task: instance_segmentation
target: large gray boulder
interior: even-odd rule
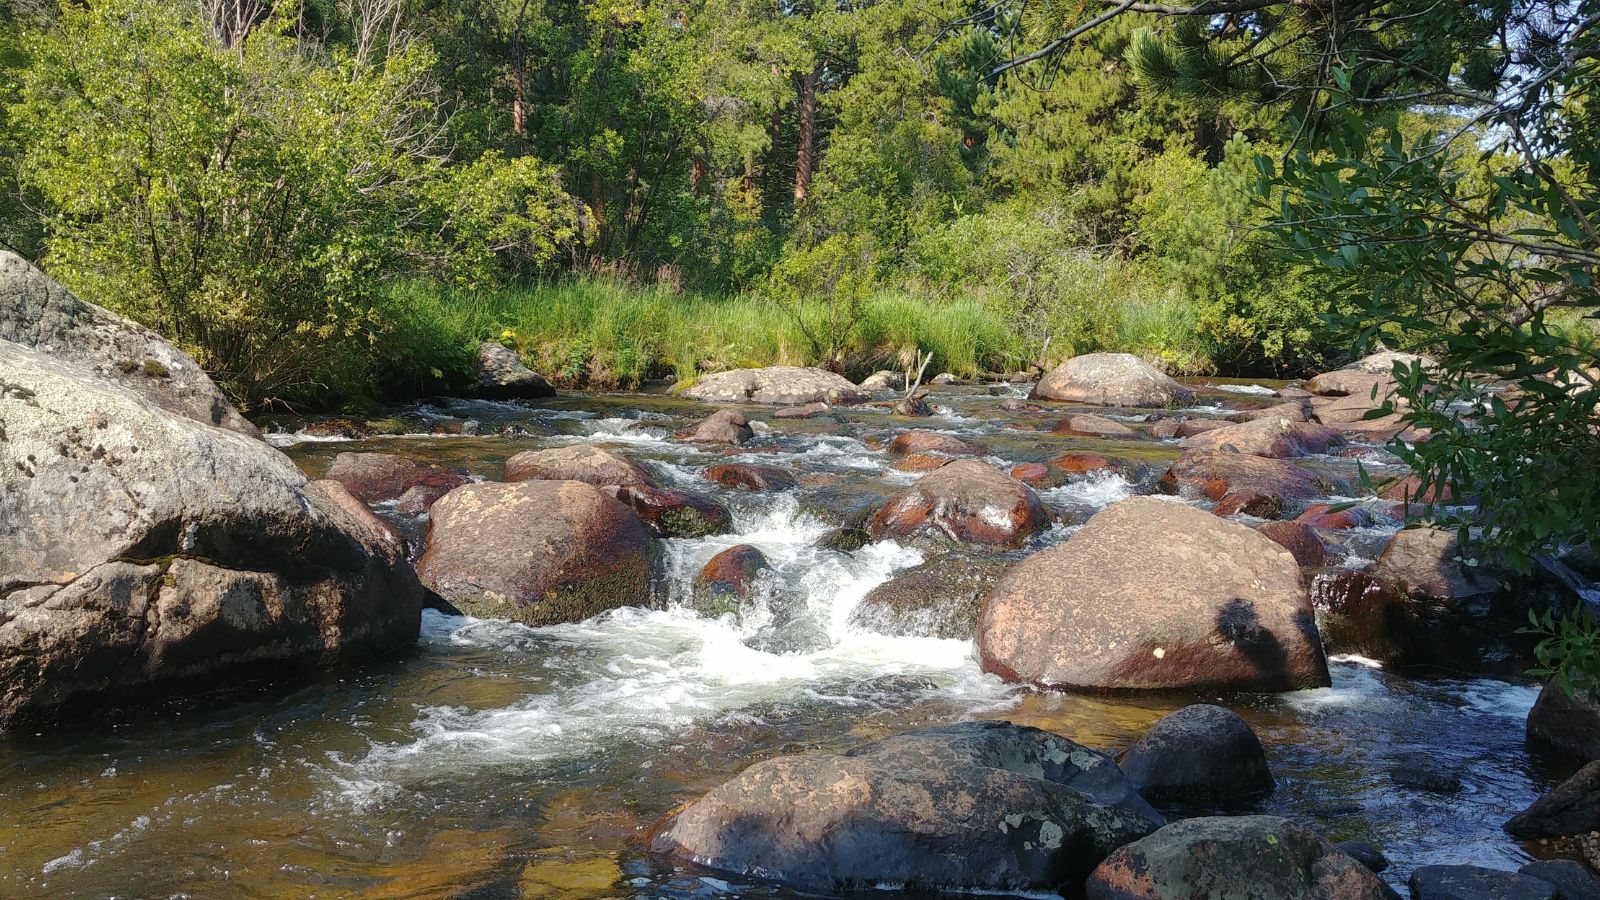
[[[534,399],[554,396],[556,391],[542,376],[527,367],[516,352],[501,344],[493,342],[482,342],[479,347],[477,357],[477,376],[479,395],[493,399]]]
[[[15,253],[0,248],[0,340],[30,348],[90,370],[98,378],[130,389],[171,413],[256,437],[259,431],[237,411],[194,360],[149,329],[81,300]]]
[[[1030,398],[1105,405],[1161,408],[1192,400],[1193,392],[1134,355],[1125,353],[1094,353],[1071,358],[1045,375],[1033,389]]]
[[[181,687],[207,687],[245,676],[276,677],[383,653],[415,641],[424,591],[404,558],[402,542],[355,498],[334,482],[310,482],[287,458],[260,440],[177,413],[150,395],[73,362],[0,341],[0,725],[54,719],[113,698],[127,702]]]
[[[1004,678],[1061,690],[1208,690],[1283,691],[1329,685],[1329,675],[1311,603],[1301,583],[1299,566],[1289,551],[1255,531],[1178,502],[1146,497],[1125,499],[1096,514],[1066,542],[1026,558],[1001,577],[981,611],[976,640],[983,668]]]
[[[1553,680],[1545,685],[1529,715],[1527,733],[1529,743],[1558,751],[1584,761],[1600,760],[1600,705],[1586,680],[1576,678],[1571,694],[1558,682]]]
[[[1085,888],[1087,900],[1194,900],[1198,898],[1272,898],[1276,900],[1389,900],[1398,896],[1362,864],[1302,825],[1271,816],[1193,818],[1170,824],[1151,835],[1118,849],[1093,872]]]
[[[511,484],[485,483],[466,485],[451,492],[433,504],[427,548],[417,567],[424,582],[459,609],[479,617],[507,619],[535,626],[580,621],[612,608],[645,604],[650,598],[649,570],[655,542],[636,513],[600,488],[584,482],[534,479]]]
[[[649,842],[653,850],[726,871],[792,884],[807,890],[836,892],[901,883],[911,890],[1056,891],[1077,883],[1114,848],[1154,831],[1164,822],[1132,789],[1109,758],[1056,735],[1004,722],[966,722],[899,735],[843,755],[820,752],[774,758],[757,764],[659,822]]]
[[[708,402],[775,404],[785,406],[822,402],[834,405],[843,405],[862,402],[868,399],[867,393],[841,375],[817,368],[786,366],[773,366],[762,368],[740,369],[702,375],[680,393],[686,398]]]

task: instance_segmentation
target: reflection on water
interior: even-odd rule
[[[541,629],[427,613],[416,651],[359,671],[333,674],[291,689],[245,688],[196,700],[111,712],[84,728],[48,736],[15,736],[0,747],[0,896],[413,897],[787,896],[782,890],[664,866],[638,851],[638,837],[662,813],[761,758],[807,749],[837,749],[906,729],[967,717],[1004,717],[1057,731],[1092,746],[1119,749],[1185,699],[1037,695],[980,673],[970,642],[879,635],[850,626],[849,612],[871,588],[924,559],[919,551],[888,542],[847,554],[817,548],[817,539],[857,507],[897,489],[881,442],[905,425],[875,410],[774,425],[744,449],[691,447],[665,439],[705,408],[662,397],[565,397],[544,408],[484,402],[444,403],[413,411],[423,420],[473,419],[481,434],[294,443],[290,452],[314,474],[343,449],[404,451],[493,478],[505,458],[521,449],[585,441],[609,443],[650,464],[665,482],[714,494],[734,512],[736,534],[664,542],[659,609],[619,611],[589,622]],[[1266,741],[1280,790],[1259,808],[1310,822],[1335,839],[1363,838],[1385,850],[1398,880],[1424,862],[1467,862],[1512,868],[1524,854],[1498,827],[1558,777],[1526,754],[1521,737],[1534,689],[1489,680],[1410,680],[1353,658],[1335,661],[1333,689],[1231,701]],[[1049,435],[1050,416],[1001,414],[993,397],[960,389],[940,391],[936,426],[976,442],[1004,462],[1042,461],[1069,449],[1091,449],[1141,465],[1172,456],[1172,449]],[[774,566],[767,594],[739,614],[701,617],[687,604],[692,575],[714,554],[739,542],[756,545]],[[1150,485],[1146,475],[1093,475],[1041,494],[1070,524]],[[699,470],[724,458],[786,466],[802,476],[800,489],[775,496],[738,493],[703,482]],[[1442,798],[1397,786],[1388,775],[1395,759],[1417,749],[1464,774],[1461,794]],[[770,624],[777,604],[816,623],[825,640],[803,652],[767,653],[752,638]],[[1349,553],[1369,552],[1377,534],[1348,537]],[[1226,396],[1257,402],[1251,384]],[[1057,526],[1043,541],[1063,540],[1071,529]]]

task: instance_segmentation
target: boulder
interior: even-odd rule
[[[42,724],[83,712],[105,701],[137,702],[159,693],[213,687],[248,677],[283,678],[396,650],[415,642],[424,595],[398,538],[342,487],[327,481],[309,482],[290,460],[258,438],[170,410],[170,404],[71,360],[0,342],[0,729],[22,723]]]
[[[1600,897],[1600,876],[1581,863],[1571,859],[1537,860],[1519,869],[1519,874],[1549,883],[1556,888],[1560,900],[1592,900]]]
[[[817,402],[803,405],[780,408],[773,413],[774,418],[787,419],[806,419],[818,417],[827,414],[832,408],[826,403]]]
[[[681,430],[674,435],[675,439],[687,442],[731,445],[735,446],[743,444],[752,438],[754,433],[745,416],[736,410],[724,409],[715,412],[692,427]]]
[[[1050,467],[1068,475],[1084,475],[1101,472],[1121,472],[1124,468],[1123,464],[1110,458],[1097,454],[1085,452],[1070,452],[1052,459],[1047,463]]]
[[[1227,417],[1229,422],[1242,423],[1263,419],[1279,418],[1292,422],[1310,422],[1310,405],[1303,400],[1297,399],[1271,406],[1238,412]]]
[[[504,468],[504,481],[517,482],[532,480],[579,481],[597,486],[624,487],[655,487],[655,480],[644,467],[612,451],[588,444],[520,452],[507,459]]]
[[[1225,420],[1197,417],[1185,417],[1175,422],[1173,427],[1172,438],[1187,439],[1204,433],[1229,427],[1230,423]]]
[[[1530,744],[1555,750],[1584,761],[1600,760],[1600,703],[1594,699],[1586,682],[1575,680],[1573,693],[1568,693],[1559,683],[1552,681],[1545,685],[1530,713],[1527,725],[1527,739]]]
[[[891,415],[916,418],[925,418],[933,415],[933,411],[927,402],[929,391],[925,388],[919,388],[911,394],[893,403],[890,408]]]
[[[1329,675],[1311,605],[1302,586],[1298,564],[1287,550],[1252,530],[1177,502],[1136,496],[1097,512],[1070,540],[1022,560],[999,580],[981,611],[977,639],[982,667],[1005,678],[1053,689],[1114,690],[1150,689],[1281,691],[1329,685]]]
[[[1276,900],[1387,900],[1398,897],[1374,873],[1304,826],[1273,816],[1195,818],[1173,823],[1112,853],[1092,874],[1086,886],[1087,900],[1194,900],[1198,898],[1272,898]]]
[[[728,532],[732,524],[732,517],[727,508],[708,498],[678,490],[635,485],[601,487],[604,491],[628,506],[655,534],[670,538],[696,538]]]
[[[1387,374],[1376,374],[1353,369],[1341,369],[1317,375],[1307,382],[1306,388],[1314,395],[1329,397],[1352,397],[1370,402],[1373,408],[1380,405],[1395,392],[1395,380]]]
[[[1121,423],[1103,416],[1091,414],[1076,414],[1064,418],[1052,429],[1054,433],[1066,435],[1105,438],[1135,438],[1138,434],[1135,430]]]
[[[1488,566],[1468,565],[1459,548],[1456,531],[1439,528],[1414,528],[1398,531],[1383,550],[1371,572],[1373,576],[1407,593],[1448,601],[1467,602],[1491,596],[1502,588],[1501,581]]]
[[[891,465],[892,470],[906,472],[926,472],[940,468],[954,460],[952,457],[930,453],[914,453],[895,460]]]
[[[1330,447],[1343,445],[1346,441],[1338,432],[1324,425],[1292,421],[1279,417],[1268,417],[1214,429],[1185,438],[1180,445],[1187,450],[1227,450],[1262,457],[1279,459],[1324,454]]]
[[[715,615],[733,611],[741,602],[754,598],[758,578],[770,568],[765,555],[756,547],[741,543],[720,552],[704,565],[697,575],[694,583],[697,605]]]
[[[705,402],[752,403],[791,406],[823,401],[833,405],[845,405],[862,402],[867,399],[867,394],[842,376],[822,369],[788,366],[775,366],[763,368],[739,369],[702,375],[680,393],[684,397]]]
[[[732,488],[754,491],[783,491],[795,488],[798,483],[792,474],[784,469],[771,466],[730,463],[709,466],[703,474],[706,479]]]
[[[1008,563],[1004,561],[947,556],[933,559],[899,574],[870,591],[852,611],[849,622],[852,626],[885,634],[919,636],[966,640],[973,636],[980,604]]]
[[[1037,399],[1106,405],[1160,408],[1191,401],[1193,392],[1135,356],[1124,353],[1095,353],[1072,358],[1048,373],[1034,387],[1029,399]]]
[[[1328,548],[1314,528],[1301,521],[1270,521],[1256,527],[1257,532],[1267,537],[1290,551],[1299,565],[1309,568],[1319,568],[1328,564]]]
[[[1412,900],[1558,900],[1559,896],[1554,885],[1539,879],[1514,872],[1503,871],[1468,865],[1431,865],[1418,868],[1408,881]]]
[[[866,528],[875,541],[895,540],[939,546],[951,542],[989,547],[1019,548],[1030,536],[1051,524],[1051,514],[1031,488],[985,462],[961,458],[924,475],[917,483],[890,500],[869,521]]]
[[[1348,485],[1333,483],[1289,462],[1237,453],[1209,451],[1190,451],[1175,461],[1158,482],[1158,488],[1165,493],[1218,501],[1218,515],[1245,512],[1265,518],[1279,518],[1290,515],[1308,500],[1343,489]]]
[[[984,456],[987,451],[982,447],[943,432],[924,430],[913,430],[898,433],[887,448],[892,455],[903,455],[929,453],[941,453],[951,456]]]
[[[653,851],[744,876],[754,876],[811,891],[839,892],[895,884],[915,893],[954,889],[993,891],[1057,891],[1077,883],[1112,849],[1155,830],[1163,820],[1134,793],[1108,758],[1059,736],[1003,722],[965,722],[900,735],[843,755],[818,752],[767,759],[668,816],[654,828],[649,844]]]
[[[1120,767],[1143,798],[1158,806],[1168,805],[1237,804],[1270,795],[1276,787],[1262,745],[1250,726],[1232,711],[1214,705],[1198,704],[1185,707],[1159,720],[1134,744],[1117,759]]]
[[[1287,386],[1274,392],[1274,396],[1287,400],[1305,400],[1315,395],[1301,387],[1293,386]]]
[[[1059,486],[1065,479],[1063,473],[1043,463],[1022,463],[1013,467],[1008,471],[1011,476],[1036,489],[1049,488]]]
[[[1382,498],[1406,502],[1421,503],[1452,502],[1453,493],[1449,485],[1432,485],[1427,491],[1422,490],[1420,479],[1413,474],[1401,478],[1397,478],[1382,484],[1377,493]]]
[[[948,385],[955,384],[958,379],[953,373],[945,372],[941,372],[930,379],[930,383],[936,385]]]
[[[861,381],[859,386],[861,390],[870,393],[880,393],[903,390],[906,386],[906,376],[902,373],[886,370],[879,370]]]
[[[1393,375],[1394,365],[1399,363],[1414,367],[1420,365],[1426,370],[1437,369],[1437,364],[1434,360],[1418,354],[1395,351],[1378,351],[1359,360],[1346,368],[1369,374],[1388,376]]]
[[[1380,873],[1385,871],[1390,867],[1390,862],[1380,849],[1361,841],[1351,840],[1339,842],[1335,845],[1339,850],[1357,861],[1374,873]]]
[[[493,342],[484,342],[479,345],[477,357],[477,385],[480,396],[495,399],[534,399],[555,396],[555,389],[540,375],[526,367],[517,353],[501,344]]]
[[[1508,834],[1523,840],[1553,838],[1590,833],[1600,829],[1600,761],[1588,763],[1574,775],[1508,821],[1504,827]]]
[[[471,484],[452,491],[433,505],[427,548],[418,565],[424,583],[463,611],[480,617],[508,619],[536,626],[579,621],[615,607],[646,604],[650,596],[649,569],[655,542],[637,515],[603,490],[585,482],[535,479],[521,482]]]
[[[99,381],[114,383],[137,394],[170,413],[251,436],[259,436],[258,430],[226,399],[211,379],[194,360],[151,330],[93,304],[82,301],[17,254],[0,247],[0,341],[31,349],[89,371]]]
[[[327,479],[341,484],[353,495],[369,505],[395,501],[397,511],[406,515],[419,515],[425,513],[437,499],[470,481],[465,475],[442,467],[393,454],[381,453],[339,453],[324,475]]]

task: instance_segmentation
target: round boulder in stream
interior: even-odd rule
[[[737,445],[743,444],[752,438],[754,433],[745,416],[736,410],[724,409],[713,413],[695,425],[678,432],[674,435],[675,439],[686,442]]]
[[[1134,355],[1125,353],[1093,353],[1072,358],[1046,374],[1034,388],[1029,398],[1092,404],[1155,408],[1165,407],[1192,400],[1193,392]]]
[[[1281,518],[1298,510],[1309,500],[1349,487],[1315,475],[1287,461],[1225,451],[1189,451],[1174,462],[1157,485],[1165,493],[1216,501],[1219,516],[1242,512],[1265,518]]]
[[[1180,709],[1156,722],[1138,741],[1118,758],[1119,765],[1142,796],[1155,805],[1178,804],[1193,805],[1248,802],[1271,794],[1276,785],[1260,741],[1247,723],[1232,711],[1215,705],[1197,704]]]
[[[505,463],[506,482],[534,480],[571,480],[595,485],[628,506],[654,532],[665,537],[699,537],[726,532],[733,519],[726,508],[705,497],[657,486],[654,479],[644,467],[611,451],[589,445],[520,452]]]
[[[844,754],[812,753],[767,759],[670,815],[655,827],[652,850],[710,867],[820,891],[844,891],[897,883],[911,890],[1057,891],[1076,884],[1115,848],[1155,831],[1164,820],[1135,793],[1109,758],[1057,735],[1004,722],[978,721],[913,731]]]
[[[973,635],[980,605],[999,576],[1010,563],[1004,560],[942,556],[901,573],[870,591],[852,611],[849,624],[884,634],[967,640]]]
[[[492,399],[534,399],[555,396],[555,390],[542,376],[526,367],[517,353],[501,344],[493,342],[482,342],[479,347],[477,358],[478,387],[480,395]]]
[[[1371,871],[1308,828],[1277,816],[1200,817],[1170,824],[1151,835],[1118,849],[1093,872],[1085,888],[1087,900],[1193,900],[1197,898],[1271,898],[1275,900],[1398,900],[1398,895]]]
[[[1227,450],[1262,457],[1279,459],[1324,454],[1331,447],[1343,446],[1345,439],[1339,432],[1324,425],[1290,420],[1275,415],[1213,429],[1183,439],[1180,446],[1187,450]]]
[[[933,453],[939,453],[951,456],[980,456],[986,453],[984,448],[947,433],[937,431],[920,429],[901,432],[891,442],[888,449],[891,454],[903,456]]]
[[[741,602],[754,596],[757,578],[769,569],[768,560],[758,548],[747,544],[740,544],[719,552],[704,565],[695,578],[694,588],[696,605],[705,612],[716,615],[733,611]]]
[[[789,490],[795,488],[798,482],[790,472],[779,467],[736,463],[712,465],[703,472],[706,479],[732,488],[759,492]]]
[[[938,545],[952,543],[990,547],[1020,548],[1031,535],[1050,525],[1051,516],[1035,492],[1020,481],[986,463],[962,458],[934,470],[885,504],[869,521],[866,529],[875,541],[890,540]]]
[[[1301,583],[1299,566],[1289,551],[1256,532],[1181,503],[1139,496],[1123,500],[1094,515],[1070,540],[1024,559],[1000,578],[981,612],[976,640],[984,669],[1007,679],[1063,690],[1199,690],[1284,691],[1329,685],[1329,674],[1311,604]]]
[[[438,466],[392,454],[382,453],[339,453],[325,473],[326,478],[342,485],[359,499],[368,504],[395,501],[397,510],[405,515],[419,515],[426,512],[438,498],[470,481],[465,475]]]
[[[863,402],[868,398],[866,393],[841,375],[818,368],[774,366],[762,368],[740,369],[702,375],[681,391],[682,397],[709,402],[752,403],[792,406],[816,402],[843,405]]]
[[[654,541],[636,514],[597,487],[582,482],[533,480],[513,484],[487,483],[467,485],[446,495],[433,506],[428,546],[417,567],[425,583],[461,610],[480,617],[508,619],[536,626],[579,621],[613,608],[645,604],[650,597],[649,570]]]
[[[1587,681],[1575,678],[1571,694],[1557,681],[1548,682],[1542,690],[1529,716],[1527,727],[1528,742],[1586,761],[1600,760],[1600,707]]]

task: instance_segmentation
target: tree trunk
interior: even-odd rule
[[[807,198],[814,165],[817,97],[821,74],[821,63],[802,78],[799,109],[798,145],[794,194],[796,204],[802,204]]]

